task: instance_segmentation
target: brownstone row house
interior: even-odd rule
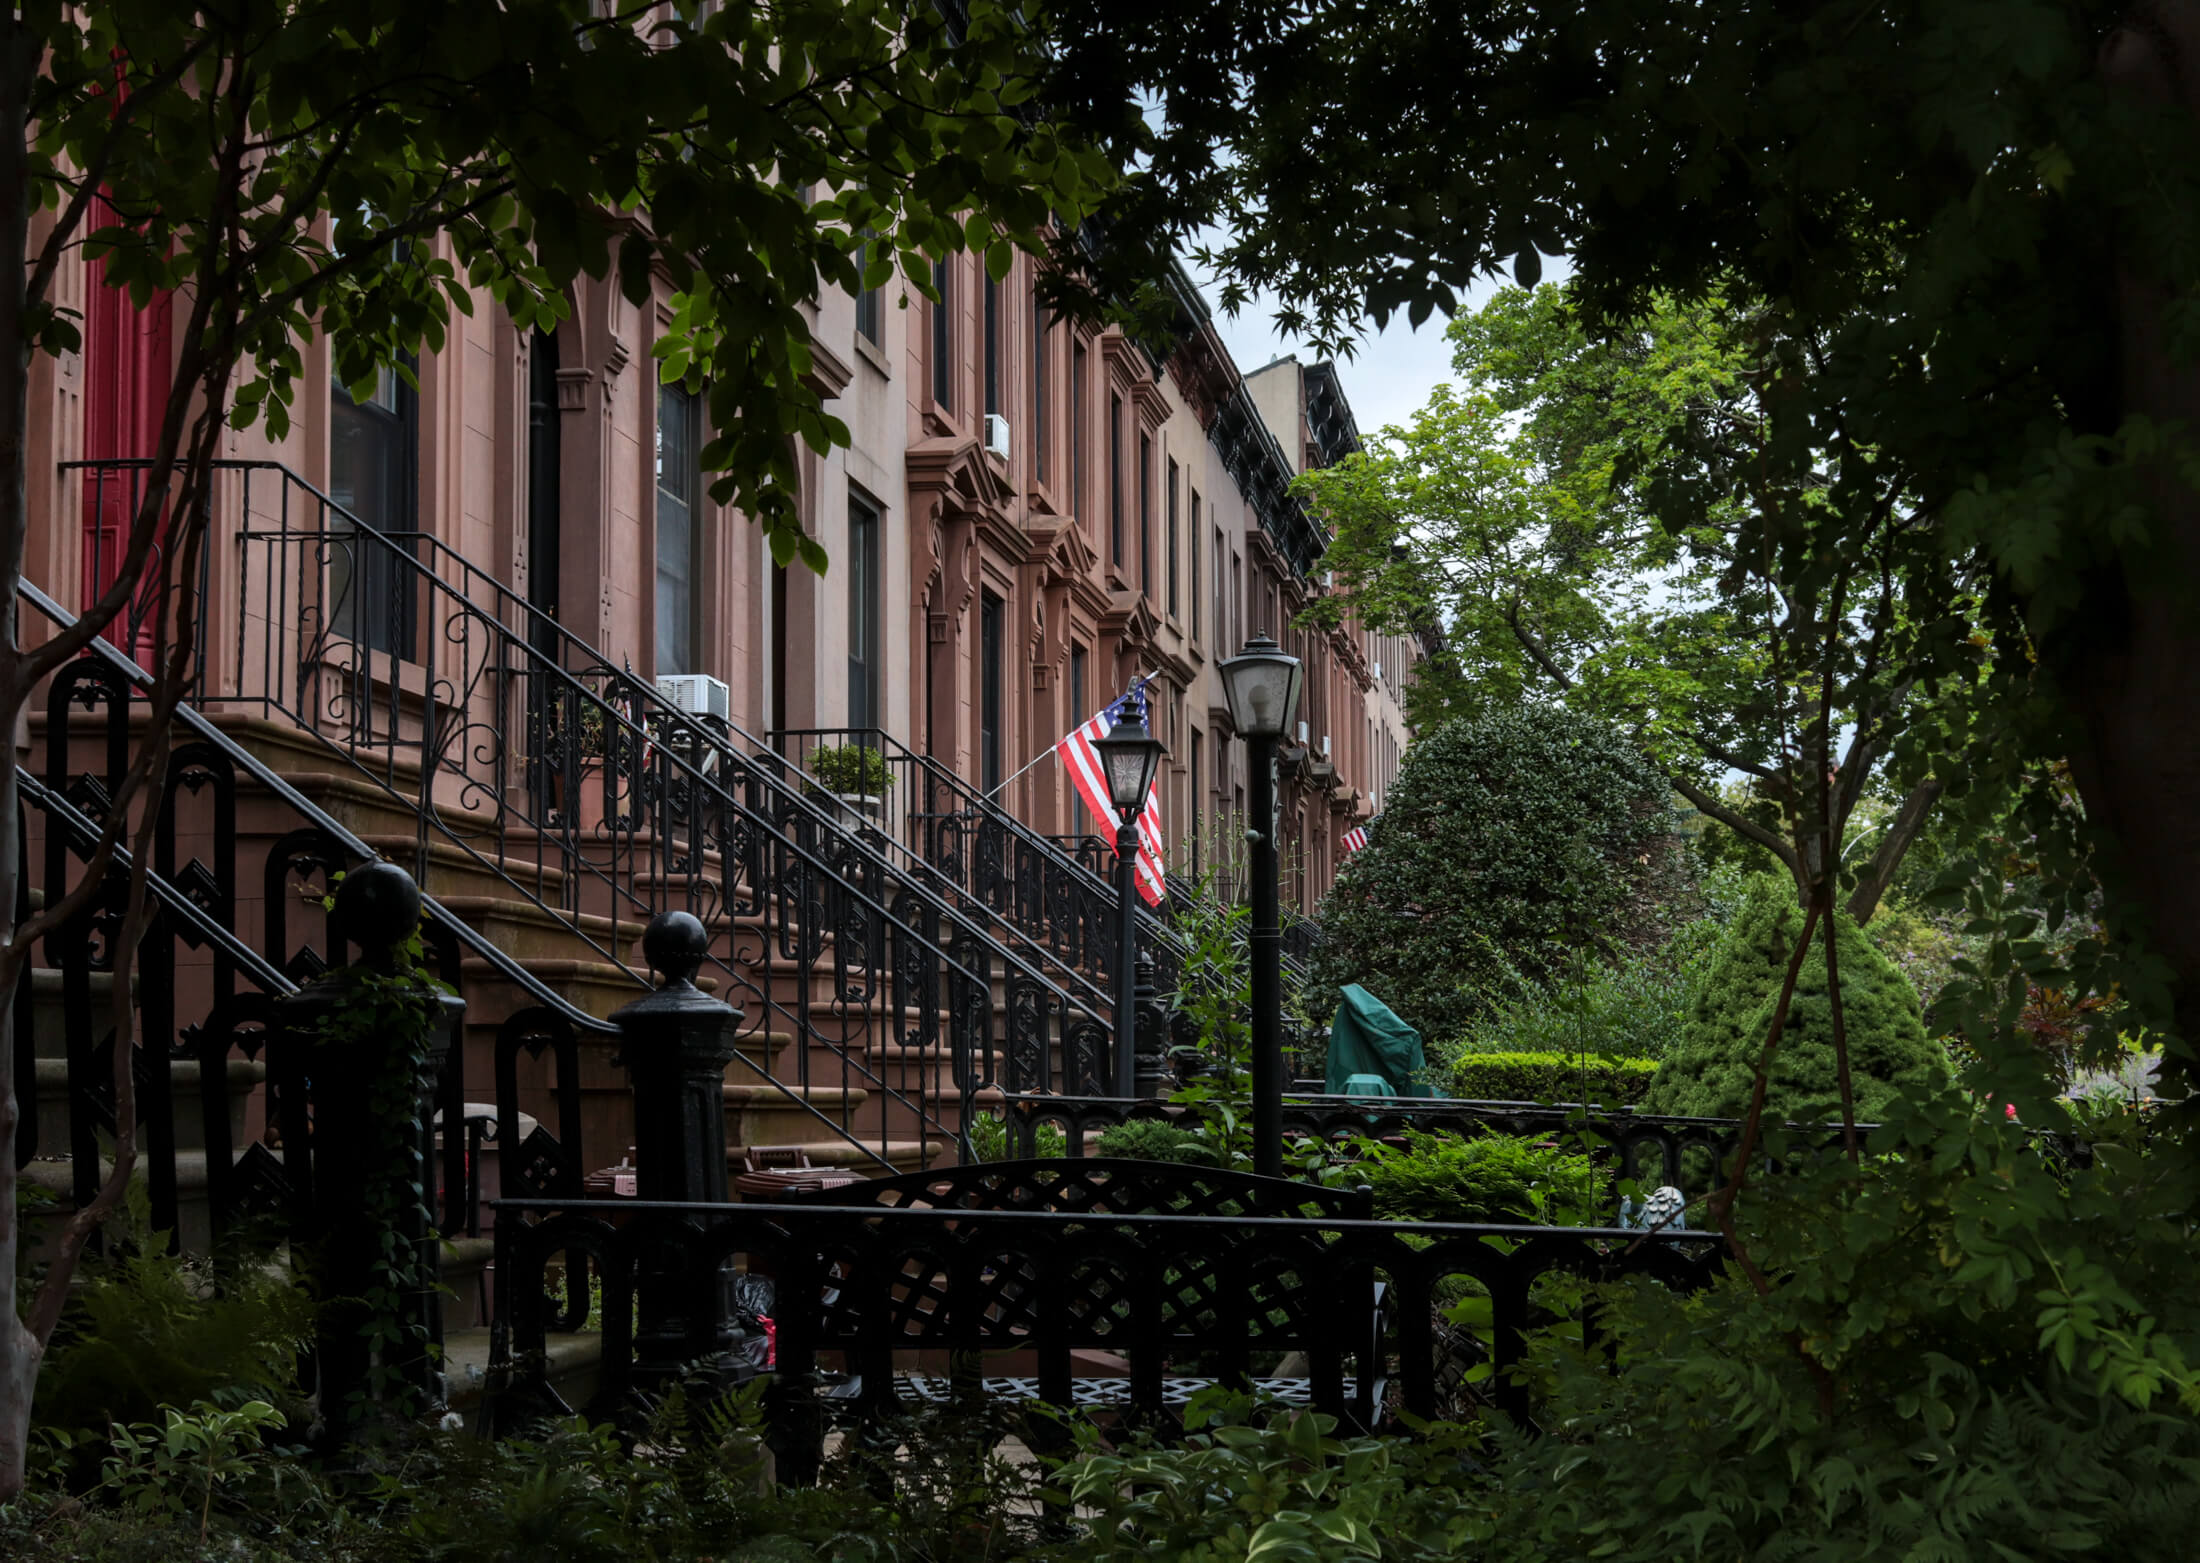
[[[776,568],[753,526],[708,500],[699,399],[655,379],[651,347],[673,310],[669,283],[637,307],[610,283],[583,288],[555,334],[522,335],[485,302],[435,352],[359,401],[331,382],[327,344],[313,342],[289,437],[229,433],[210,511],[200,671],[159,858],[173,889],[142,1045],[197,1072],[159,1085],[206,1099],[155,1132],[155,1210],[199,1230],[267,1197],[291,1153],[266,1096],[257,1005],[342,954],[315,901],[333,875],[371,854],[401,863],[430,894],[431,949],[466,1001],[462,1042],[441,1084],[444,1223],[469,1222],[473,1188],[562,1195],[624,1154],[635,1132],[610,1014],[651,985],[638,935],[654,914],[691,910],[704,926],[698,981],[742,1011],[724,1090],[734,1158],[766,1145],[875,1168],[950,1155],[971,1111],[1012,1098],[1096,1092],[1109,1042],[1108,884],[1051,746],[1139,675],[1150,676],[1173,867],[1231,892],[1247,784],[1216,664],[1263,630],[1307,663],[1300,723],[1283,756],[1288,905],[1310,914],[1338,868],[1343,833],[1378,810],[1408,739],[1400,698],[1418,652],[1410,640],[1298,629],[1294,616],[1323,586],[1320,535],[1287,486],[1359,445],[1334,369],[1285,359],[1243,374],[1181,275],[1179,337],[1168,355],[1045,314],[1024,259],[999,283],[960,255],[938,266],[939,304],[901,285],[817,302],[815,381],[853,434],[848,449],[802,457],[801,516],[832,557],[829,574]],[[26,574],[55,606],[28,614],[35,635],[109,580],[172,361],[165,304],[140,311],[78,270],[59,290],[86,318],[84,351],[39,365],[32,430],[35,535]],[[63,679],[27,731],[32,877],[56,892],[71,866],[55,840],[63,806],[92,812],[142,725],[141,637],[130,626]],[[68,944],[34,986],[39,1161],[56,1192],[83,1194],[98,1135],[98,952]],[[883,755],[886,781],[818,782],[824,746]]]

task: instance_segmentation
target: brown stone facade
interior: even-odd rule
[[[583,288],[555,336],[522,336],[485,300],[383,405],[358,410],[329,382],[327,345],[315,342],[289,437],[230,434],[224,456],[280,464],[314,490],[358,508],[372,487],[376,523],[420,532],[481,582],[550,610],[567,631],[636,671],[700,673],[726,683],[732,722],[749,731],[874,728],[998,795],[1018,817],[1053,835],[1092,832],[1049,751],[1058,737],[1143,673],[1153,678],[1155,729],[1168,745],[1163,817],[1180,870],[1229,869],[1245,787],[1243,751],[1230,734],[1216,665],[1258,630],[1273,633],[1308,664],[1302,724],[1285,754],[1286,904],[1311,912],[1338,867],[1342,832],[1376,811],[1408,738],[1400,697],[1418,652],[1410,640],[1299,630],[1293,618],[1323,586],[1312,527],[1282,493],[1294,473],[1356,449],[1357,437],[1330,367],[1285,360],[1247,376],[1230,360],[1186,282],[1181,341],[1162,359],[1120,335],[1045,317],[1026,259],[996,284],[972,255],[943,263],[944,302],[892,285],[863,301],[834,293],[813,310],[818,383],[853,443],[823,458],[803,452],[802,517],[834,561],[827,575],[777,568],[746,519],[711,504],[689,462],[702,434],[693,411],[656,383],[650,349],[672,310],[668,284],[638,307],[609,284]],[[86,594],[85,475],[64,466],[85,451],[87,362],[76,354],[40,366],[32,434],[34,511],[48,520],[30,548],[28,576],[70,607]],[[283,605],[250,570],[250,549],[231,535],[210,548],[209,700],[237,694]],[[228,507],[224,526],[250,525],[241,506]]]

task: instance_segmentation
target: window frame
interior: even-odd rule
[[[703,404],[701,397],[676,383],[660,384],[655,415],[654,487],[656,496],[653,531],[653,623],[652,666],[657,676],[700,672],[704,639],[701,608],[701,572],[705,494],[700,460]],[[687,645],[676,666],[663,666],[665,647],[667,496],[686,508],[686,554],[681,585],[686,595]],[[665,477],[668,399],[679,399],[687,442],[687,457],[682,474],[693,484],[685,496],[667,489]]]

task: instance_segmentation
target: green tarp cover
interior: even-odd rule
[[[1327,1094],[1348,1094],[1345,1083],[1354,1075],[1373,1074],[1386,1079],[1399,1096],[1440,1097],[1444,1095],[1430,1077],[1421,1036],[1361,985],[1348,983],[1341,989],[1342,999],[1331,1026],[1325,1083]]]

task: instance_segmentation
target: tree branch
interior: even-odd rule
[[[1669,783],[1701,812],[1773,853],[1792,874],[1800,874],[1800,860],[1791,843],[1728,806],[1714,794],[1684,776],[1668,772]]]
[[[1907,794],[1845,905],[1850,916],[1860,925],[1869,922],[1904,856],[1947,787],[1944,781],[1934,778],[1920,784]]]

